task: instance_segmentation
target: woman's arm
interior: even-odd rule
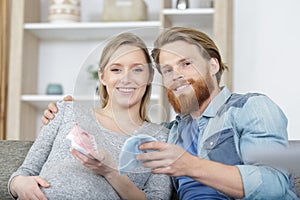
[[[50,187],[46,180],[43,179],[38,176],[51,151],[53,143],[55,139],[58,132],[58,129],[61,123],[61,119],[63,115],[64,111],[63,106],[64,104],[60,103],[59,107],[61,110],[60,114],[57,114],[56,118],[48,125],[43,127],[29,151],[22,165],[18,169],[17,171],[12,174],[8,183],[8,188],[12,195],[16,197],[23,198],[33,195],[39,195],[43,192],[40,190],[40,186]]]
[[[123,199],[134,199],[139,200],[146,199],[145,193],[137,188],[137,186],[125,175],[121,175],[118,173],[117,166],[112,158],[108,153],[101,149],[99,149],[99,153],[89,152],[90,156],[96,158],[91,160],[91,158],[74,149],[72,149],[71,153],[75,158],[81,162],[81,164],[88,168],[94,172],[104,177],[111,185],[119,195]]]
[[[73,148],[71,152],[76,159],[77,159],[86,167],[90,169],[96,173],[104,177],[111,185],[119,195],[123,199],[135,199],[139,200],[146,199],[159,199],[163,200],[170,199],[172,192],[172,187],[171,180],[169,176],[163,175],[152,174],[147,181],[142,191],[129,179],[127,175],[120,175],[117,169],[117,166],[114,162],[112,158],[109,154],[102,150],[99,151],[99,154],[97,154],[90,152],[90,156],[91,156],[97,159],[92,159],[78,151]]]
[[[138,188],[136,186],[128,177],[127,175],[120,175],[117,170],[113,170],[113,171],[105,176],[105,178],[113,187],[117,192],[122,199],[130,199],[135,200],[133,199],[140,200],[147,199],[145,193]]]

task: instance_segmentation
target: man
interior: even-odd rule
[[[173,27],[162,32],[156,39],[152,55],[159,71],[162,75],[169,99],[175,111],[179,114],[174,121],[165,124],[170,130],[168,143],[156,142],[151,142],[140,145],[140,150],[156,150],[156,151],[138,155],[136,159],[145,161],[143,165],[152,169],[152,173],[172,175],[174,184],[180,199],[294,199],[298,199],[290,185],[289,174],[284,170],[274,166],[270,166],[256,160],[256,152],[273,149],[283,149],[288,145],[287,134],[287,120],[280,108],[264,95],[254,93],[242,95],[238,94],[231,94],[227,88],[219,86],[222,74],[226,67],[223,63],[218,48],[206,34],[196,30],[182,27]]]

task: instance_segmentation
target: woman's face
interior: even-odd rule
[[[128,45],[124,45],[119,47],[115,53],[111,57],[103,72],[99,74],[100,80],[106,87],[109,97],[109,102],[115,104],[125,107],[130,107],[134,105],[140,105],[142,98],[145,93],[147,84],[152,81],[152,76],[149,71],[147,62],[145,56],[143,52],[140,48],[133,46]]]

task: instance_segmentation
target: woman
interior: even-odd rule
[[[141,39],[130,33],[125,33],[116,37],[107,44],[102,53],[98,73],[101,84],[100,86],[101,108],[88,110],[77,106],[75,110],[71,102],[57,102],[59,111],[50,123],[42,129],[21,167],[11,176],[9,183],[9,189],[12,195],[21,199],[130,199],[169,199],[171,192],[171,183],[169,177],[164,175],[155,175],[142,169],[138,169],[125,175],[120,175],[115,167],[124,141],[134,135],[146,134],[152,136],[161,141],[167,141],[167,130],[160,126],[149,122],[146,115],[146,106],[149,101],[151,93],[151,84],[154,72],[151,65],[151,60],[146,46]],[[102,149],[98,153],[88,152],[92,155],[87,156],[74,149],[70,152],[71,144],[66,138],[67,134],[73,129],[75,123],[79,123],[85,129],[94,136],[97,144]]]

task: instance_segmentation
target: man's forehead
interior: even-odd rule
[[[162,51],[159,53],[165,53],[174,54],[181,57],[185,57],[190,54],[194,53],[198,53],[198,48],[197,46],[184,41],[177,41],[173,42],[163,45],[160,50]]]

